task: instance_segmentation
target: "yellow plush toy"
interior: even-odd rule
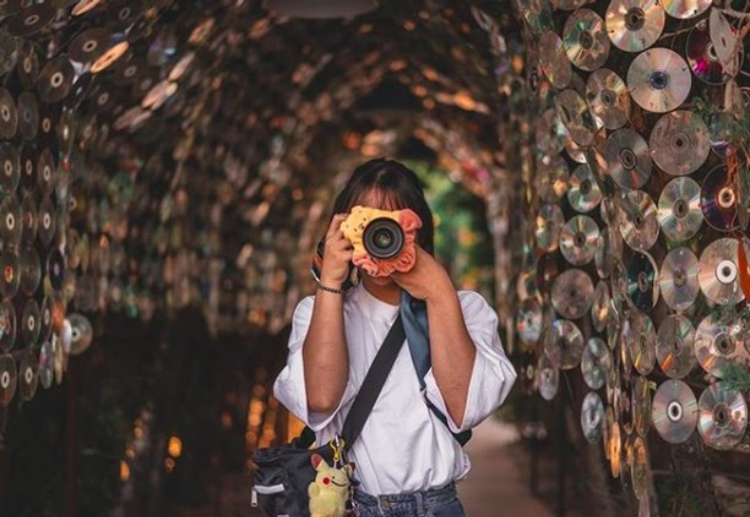
[[[310,498],[309,507],[311,517],[344,517],[346,510],[346,503],[349,492],[350,478],[354,469],[353,463],[348,463],[341,468],[334,468],[328,465],[324,458],[318,454],[313,454],[311,458],[313,466],[317,472],[316,478],[308,487],[308,494]]]

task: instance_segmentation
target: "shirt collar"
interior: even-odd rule
[[[362,282],[355,287],[353,299],[360,311],[372,319],[385,320],[392,320],[399,311],[399,306],[390,304],[379,299],[367,291]]]

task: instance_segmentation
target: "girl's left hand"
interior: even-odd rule
[[[391,276],[395,283],[408,292],[413,297],[417,299],[426,300],[432,296],[438,295],[446,292],[447,289],[451,290],[455,290],[448,274],[444,267],[431,255],[417,244],[415,246],[417,255],[416,264],[406,273],[394,272]]]

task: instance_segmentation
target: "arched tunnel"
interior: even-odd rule
[[[262,516],[251,500],[256,450],[285,445],[305,427],[273,394],[274,381],[286,363],[295,307],[317,289],[311,262],[331,220],[334,200],[358,165],[385,156],[413,169],[425,191],[436,224],[435,257],[458,291],[477,291],[497,318],[496,332],[518,379],[465,446],[473,467],[457,487],[468,516],[750,515],[750,435],[747,430],[747,401],[750,394],[750,129],[747,114],[750,103],[750,3],[745,0],[0,0],[0,384],[0,516]]]

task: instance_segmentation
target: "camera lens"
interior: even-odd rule
[[[378,218],[369,223],[364,231],[363,238],[365,250],[374,258],[383,259],[389,259],[399,254],[403,247],[404,243],[404,236],[403,231],[397,222],[389,218]]]

